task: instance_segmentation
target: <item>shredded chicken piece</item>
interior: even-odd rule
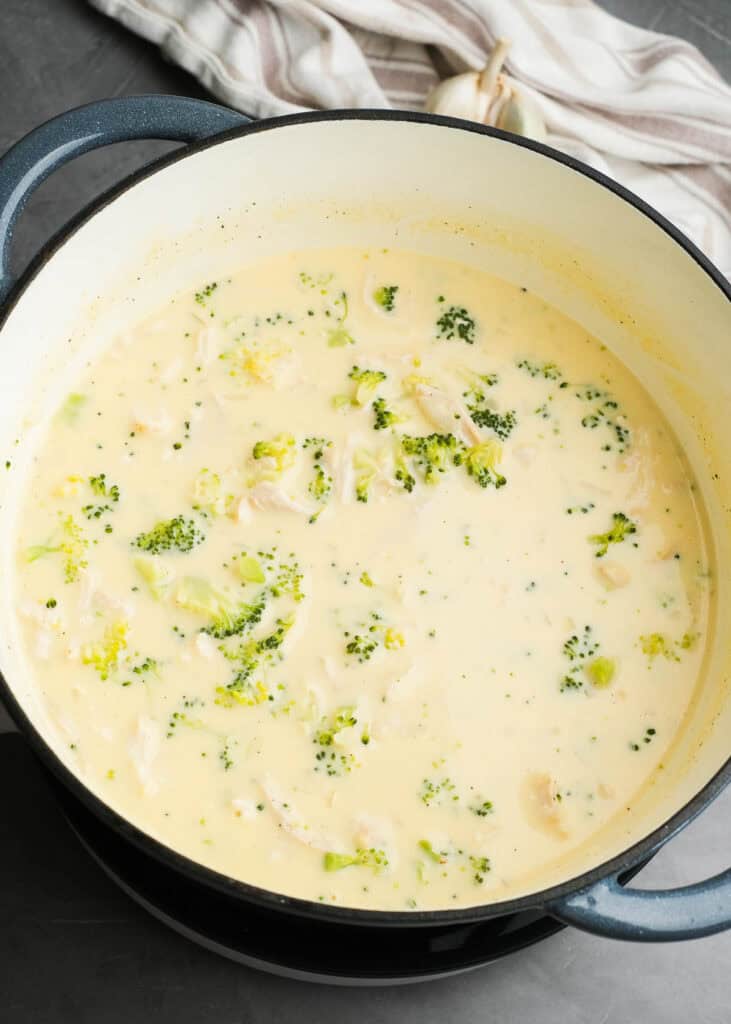
[[[135,409],[133,413],[132,429],[137,434],[151,433],[165,435],[169,434],[173,428],[174,422],[168,413],[163,408],[154,412],[147,410]]]
[[[52,643],[63,629],[63,621],[57,608],[51,609],[31,601],[23,601],[20,606],[20,612],[38,625],[35,632],[33,645],[36,656],[44,660],[49,660]]]
[[[463,403],[455,399],[440,389],[424,383],[420,383],[415,386],[413,393],[417,406],[425,417],[436,429],[446,433],[453,433],[466,444],[471,446],[479,444],[483,440],[476,426]]]
[[[225,336],[218,326],[207,326],[199,330],[196,341],[196,360],[199,365],[205,367],[218,357],[225,345]]]
[[[325,852],[343,852],[343,846],[333,838],[310,828],[301,821],[300,817],[294,809],[292,799],[286,795],[271,777],[265,776],[259,784],[274,813],[279,820],[283,829],[295,839],[308,847]]]
[[[142,787],[145,796],[153,795],[159,790],[159,783],[153,776],[153,767],[159,752],[161,741],[161,730],[159,724],[153,719],[144,715],[139,715],[135,732],[128,744],[128,752]]]
[[[289,511],[302,514],[312,515],[314,511],[311,507],[291,497],[280,487],[268,481],[263,481],[251,489],[248,494],[248,503],[256,509],[266,511]]]
[[[217,643],[210,635],[200,632],[195,635],[194,644],[195,648],[198,654],[208,659],[212,657],[216,654],[218,647]]]
[[[354,836],[354,845],[356,849],[379,849],[385,851],[390,867],[395,868],[398,859],[393,824],[390,820],[367,813],[358,814],[354,821],[356,829]]]
[[[612,590],[626,586],[630,581],[631,575],[625,567],[614,561],[602,560],[594,564],[594,570],[595,574],[607,590]]]
[[[252,518],[252,509],[247,496],[244,496],[232,506],[232,516],[238,524],[249,523]]]
[[[135,614],[135,604],[133,600],[126,600],[117,596],[103,586],[103,581],[99,573],[92,568],[87,568],[83,573],[81,579],[79,602],[79,609],[81,613],[81,623],[86,624],[96,619],[97,613],[116,613],[128,619]]]
[[[360,438],[352,433],[347,436],[341,455],[333,469],[334,487],[337,496],[341,503],[349,503],[355,500],[355,476],[353,464],[353,458],[355,450],[360,444]]]
[[[533,827],[554,838],[563,840],[568,838],[569,834],[563,823],[558,791],[555,781],[548,773],[534,773],[525,778],[522,785],[522,802],[526,818]]]

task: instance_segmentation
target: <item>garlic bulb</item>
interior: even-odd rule
[[[445,80],[436,86],[429,95],[425,103],[425,109],[430,112],[475,121],[538,140],[545,139],[545,126],[541,114],[533,100],[522,91],[514,78],[500,72],[510,46],[508,41],[499,39],[484,69],[480,72],[467,72]]]

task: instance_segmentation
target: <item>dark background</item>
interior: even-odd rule
[[[297,1020],[304,1024],[367,1022],[375,1024],[436,1024],[441,1021],[556,1024],[725,1024],[731,1023],[731,935],[669,946],[640,946],[604,941],[569,930],[539,946],[462,978],[402,989],[354,990],[310,986],[257,973],[205,952],[150,918],[109,882],[71,835],[33,761],[0,708],[0,1023],[5,1024],[209,1024],[275,1024]],[[90,9],[80,0],[0,0],[0,153],[37,124],[66,109],[102,97],[151,92],[207,95],[190,76],[164,62],[156,49]],[[110,147],[61,170],[32,198],[15,237],[19,268],[55,230],[91,198],[171,145],[146,142]],[[603,0],[604,7],[629,21],[693,41],[728,79],[731,75],[731,0]],[[727,794],[664,851],[642,875],[643,885],[676,885],[694,881],[727,867],[731,846],[731,792]]]

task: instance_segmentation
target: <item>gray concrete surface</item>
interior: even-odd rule
[[[0,736],[0,769],[4,794],[0,807],[0,1020],[6,1024],[143,1024],[198,1024],[277,1024],[297,1020],[304,1024],[371,1022],[375,1024],[436,1024],[447,1018],[458,1024],[528,1024],[729,1024],[731,1020],[731,935],[669,946],[640,946],[604,941],[571,930],[498,964],[461,978],[405,989],[352,991],[310,986],[258,974],[203,952],[146,916],[102,875],[63,825],[31,763],[17,756],[18,739]],[[162,60],[156,50],[86,7],[83,0],[0,0],[0,153],[39,122],[70,107],[106,96],[160,91],[205,96],[194,80]],[[58,173],[32,199],[19,229],[16,256],[20,267],[63,222],[92,197],[167,148],[167,144],[143,143],[118,146],[89,156]],[[727,77],[731,77],[731,0],[604,0],[604,6],[622,18],[693,41]],[[642,876],[642,883],[654,887],[695,881],[726,867],[731,853],[731,792],[727,794],[662,852]],[[0,734],[11,727],[0,708]]]

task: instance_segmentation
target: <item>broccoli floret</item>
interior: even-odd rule
[[[501,445],[497,441],[489,440],[475,446],[458,452],[455,458],[456,465],[464,465],[468,474],[483,488],[494,486],[497,490],[506,484],[506,478],[495,469],[496,465],[500,462],[502,455]]]
[[[324,504],[330,497],[332,490],[332,477],[325,469],[322,463],[325,449],[333,443],[325,438],[311,437],[302,442],[302,448],[312,450],[314,477],[308,484],[308,491],[315,501]],[[313,516],[312,521],[318,516]]]
[[[293,465],[296,457],[296,446],[294,437],[289,434],[280,434],[268,441],[259,441],[253,446],[252,453],[254,460],[269,460],[275,475],[278,475]]]
[[[486,388],[494,387],[499,381],[499,377],[496,373],[478,374],[468,368],[462,368],[461,372],[469,384],[468,390],[463,393],[463,397],[478,406],[486,401]]]
[[[478,817],[486,817],[492,812],[493,808],[492,802],[488,800],[485,800],[469,806],[469,810]]]
[[[373,399],[376,390],[380,384],[387,379],[386,373],[379,370],[362,369],[354,365],[348,375],[350,379],[354,381],[356,385],[352,401],[359,406],[363,406]]]
[[[396,650],[405,646],[406,641],[402,632],[391,627],[387,627],[384,631],[383,636],[384,647],[388,650]]]
[[[332,442],[323,437],[310,436],[304,439],[302,443],[302,448],[306,450],[309,449],[314,449],[314,458],[322,458],[324,453],[324,449],[331,446]]]
[[[396,295],[400,287],[396,285],[384,285],[376,289],[373,293],[373,300],[387,312],[393,312]]]
[[[599,656],[587,664],[584,669],[586,674],[593,686],[600,689],[608,687],[611,683],[615,675],[616,667],[614,660],[603,656]]]
[[[192,495],[193,499],[192,506],[195,510],[207,515],[214,516],[222,515],[228,512],[234,500],[234,494],[225,492],[223,483],[219,474],[203,468],[199,473],[194,482]]]
[[[177,515],[174,519],[158,522],[150,531],[138,535],[133,542],[134,546],[153,555],[176,550],[182,553],[190,552],[195,546],[204,540],[204,535],[192,519],[188,519]]]
[[[673,648],[672,642],[664,634],[658,633],[650,633],[652,634],[643,635],[639,638],[641,649],[651,662],[657,657],[661,656],[669,660],[676,661],[680,661],[679,657]]]
[[[370,867],[376,874],[388,866],[388,859],[384,851],[376,848],[358,848],[353,855],[328,852],[324,854],[323,863],[324,869],[329,872],[352,866],[359,866]]]
[[[524,370],[532,378],[542,377],[548,380],[561,380],[563,376],[562,372],[556,364],[552,362],[547,362],[542,364],[534,363],[527,359],[523,359],[516,363],[517,367]]]
[[[261,595],[254,603],[242,602],[232,595],[214,586],[204,579],[192,577],[184,577],[176,587],[175,602],[182,608],[206,616],[210,622],[202,631],[218,639],[222,639],[235,635],[239,635],[249,630],[260,621],[266,604],[265,596]]]
[[[81,527],[76,523],[71,514],[64,515],[59,512],[59,533],[44,544],[31,546],[26,550],[25,555],[27,561],[32,562],[49,554],[62,553],[63,557],[65,583],[71,583],[77,581],[82,570],[88,568],[88,562],[85,555],[89,542],[84,536]]]
[[[95,494],[102,497],[107,498],[115,502],[119,501],[120,494],[119,487],[115,484],[107,484],[106,474],[102,473],[98,475],[90,477],[88,482]]]
[[[211,282],[205,286],[199,291],[195,293],[195,302],[205,307],[207,298],[210,298],[218,286],[218,282]]]
[[[599,644],[594,640],[591,627],[586,625],[581,635],[573,634],[565,641],[562,648],[562,652],[567,659],[572,662],[585,660],[597,652]]]
[[[276,597],[288,595],[297,603],[301,602],[305,596],[302,590],[303,574],[301,568],[292,555],[290,562],[280,562],[274,581],[270,586],[271,594]]]
[[[331,746],[334,742],[335,736],[342,730],[353,726],[357,724],[357,719],[354,713],[355,710],[353,706],[344,706],[336,710],[336,711],[329,720],[324,718],[321,727],[315,735],[313,742],[320,746]]]
[[[373,402],[374,422],[374,430],[381,430],[386,429],[401,421],[401,417],[387,408],[384,398],[377,397]]]
[[[428,807],[434,803],[441,804],[445,802],[459,802],[459,796],[457,792],[455,783],[449,777],[445,777],[437,781],[427,778],[423,779],[421,789],[419,795],[423,803]]]
[[[637,533],[637,525],[622,512],[614,512],[612,516],[612,527],[605,533],[588,536],[590,543],[597,545],[598,549],[595,553],[595,557],[599,558],[605,556],[610,545],[623,542],[629,536]]]
[[[101,641],[94,644],[84,644],[81,649],[81,660],[83,664],[92,666],[98,673],[101,680],[107,680],[110,674],[118,667],[119,657],[122,652],[127,649],[127,638],[128,626],[126,622],[120,621],[107,628]]]
[[[61,544],[54,545],[49,543],[33,545],[28,547],[25,552],[25,559],[30,563],[49,554],[56,553],[61,550]]]
[[[236,689],[232,683],[229,687],[220,686],[216,688],[216,697],[214,703],[225,708],[232,708],[236,706],[242,706],[251,707],[259,705],[273,699],[263,682],[259,681],[253,685],[246,685],[242,682]]]
[[[355,492],[357,500],[364,503],[368,502],[373,481],[382,473],[382,467],[377,458],[365,449],[358,449],[353,455],[353,465],[355,472]]]
[[[260,561],[256,558],[250,555],[242,554],[236,560],[236,570],[243,581],[247,583],[264,583],[266,578],[265,573]]]
[[[287,364],[292,355],[292,348],[277,341],[255,341],[248,344],[238,344],[234,348],[222,353],[219,358],[228,362],[231,368],[228,373],[235,378],[240,374],[253,381],[269,384],[275,383],[282,373],[286,371]]]
[[[173,738],[178,727],[182,725],[192,729],[200,729],[204,728],[204,724],[199,718],[191,717],[188,713],[191,709],[204,707],[204,701],[197,697],[183,697],[182,701],[180,705],[184,710],[172,712],[168,722],[166,738]]]
[[[416,481],[407,464],[401,443],[398,440],[395,444],[394,459],[394,477],[404,488],[409,494],[413,491]]]
[[[333,305],[340,310],[337,321],[337,326],[329,330],[327,343],[329,347],[343,347],[351,344],[355,344],[355,340],[348,331],[344,325],[348,315],[348,300],[346,291],[342,291],[338,297],[334,301]],[[326,310],[325,316],[331,316],[330,310]]]
[[[271,662],[284,641],[294,622],[294,617],[290,616],[285,619],[277,619],[275,628],[270,634],[258,639],[249,639],[232,649],[224,645],[219,648],[226,658],[237,666],[233,680],[226,687],[220,686],[216,688],[217,698],[215,702],[220,705],[229,708],[237,705],[254,706],[274,699],[262,681],[251,683],[251,675],[261,667],[262,662]]]
[[[567,674],[562,677],[560,688],[560,692],[563,692],[568,689],[580,689],[583,687],[583,683],[581,679],[574,675]]]
[[[328,334],[328,347],[344,347],[350,344],[355,344],[355,341],[350,333],[342,326],[331,329]]]
[[[108,484],[106,480],[106,475],[102,473],[97,476],[90,477],[88,481],[93,493],[98,496],[108,499],[114,503],[118,503],[120,496],[120,492],[119,487],[115,484]],[[91,504],[83,506],[82,511],[87,519],[100,519],[105,513],[114,511],[112,505],[105,503],[106,504],[93,505]],[[111,532],[111,528],[107,529]]]
[[[492,430],[500,440],[507,440],[517,423],[515,411],[509,411],[503,414],[498,413],[488,408],[481,407],[476,405],[468,405],[468,409],[473,420],[480,427]]]
[[[450,340],[456,338],[473,345],[475,338],[475,321],[465,308],[451,305],[439,317],[436,324],[438,337]]]
[[[563,656],[572,664],[567,673],[561,679],[560,692],[573,689],[577,690],[583,688],[583,681],[580,674],[583,670],[593,684],[599,686],[608,685],[613,675],[613,664],[610,660],[603,657],[593,657],[598,654],[600,645],[594,636],[591,626],[586,625],[580,634],[573,634],[567,638],[562,647]],[[608,676],[606,683],[600,681]],[[595,679],[601,680],[595,683]]]
[[[147,585],[151,594],[157,601],[165,597],[173,580],[173,575],[168,567],[156,557],[136,556],[133,562],[135,568]]]
[[[356,633],[352,638],[348,632],[345,638],[349,638],[345,648],[346,653],[357,658],[358,662],[364,662],[369,660],[374,652],[379,646],[379,642],[374,636],[370,635],[364,636]]]
[[[70,393],[61,406],[57,415],[60,420],[70,426],[74,425],[77,421],[83,408],[88,400],[86,395],[78,393]]]
[[[473,877],[474,884],[482,885],[485,879],[485,875],[490,871],[491,867],[489,858],[485,857],[469,856],[469,862],[474,872]]]
[[[447,863],[447,853],[434,850],[432,843],[429,840],[423,839],[418,842],[419,848],[426,854],[429,859],[436,863],[441,864]]]
[[[421,472],[426,483],[433,484],[437,482],[440,474],[444,473],[449,463],[455,464],[455,458],[459,447],[456,437],[451,434],[432,433],[426,436],[418,436],[402,435],[400,441],[403,452],[414,459],[415,465]]]

